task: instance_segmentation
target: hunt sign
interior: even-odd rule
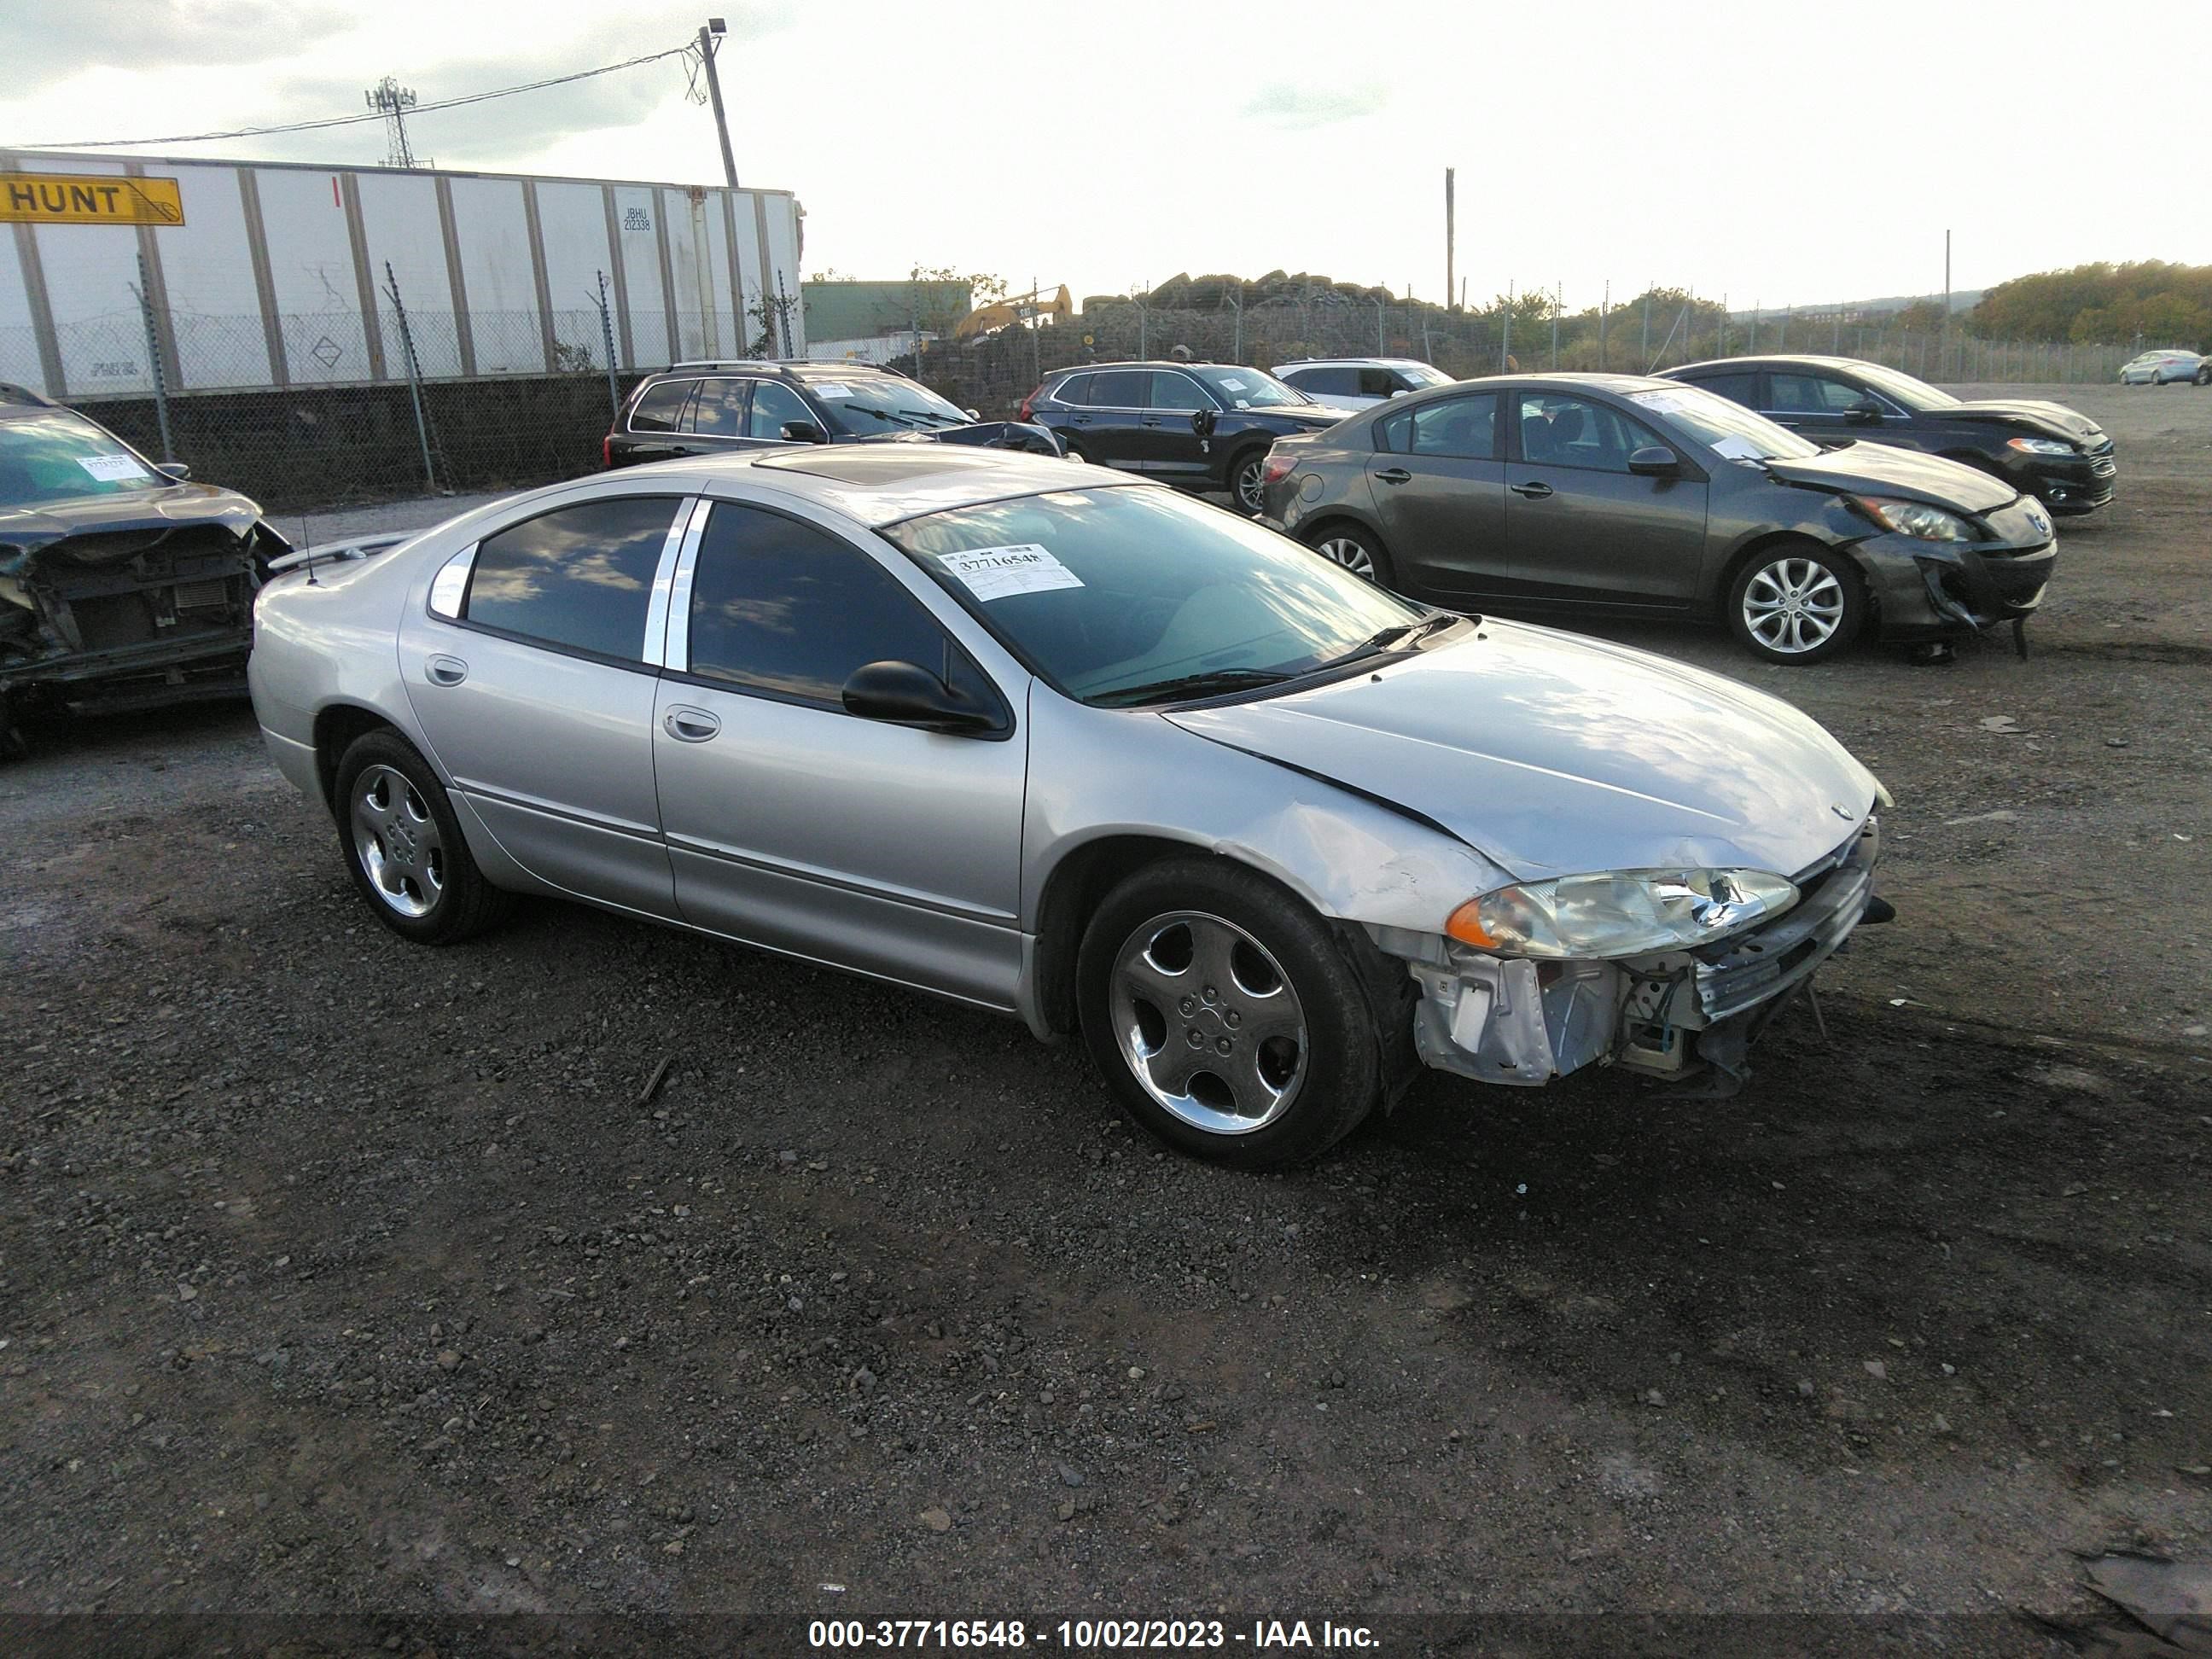
[[[179,182],[172,178],[0,173],[0,222],[176,226],[185,222]]]

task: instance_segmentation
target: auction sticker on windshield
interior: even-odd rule
[[[851,387],[842,383],[816,383],[811,388],[817,396],[826,399],[849,398],[854,396]]]
[[[1020,594],[1084,586],[1080,579],[1040,544],[1030,544],[983,548],[936,556],[949,573],[960,580],[978,599],[987,602]]]
[[[1630,393],[1630,400],[1654,412],[1662,414],[1677,411],[1691,406],[1690,402],[1679,393],[1660,391],[1648,391]]]
[[[127,454],[110,454],[76,458],[77,464],[94,479],[102,482],[114,482],[146,477],[149,476],[136,459]]]

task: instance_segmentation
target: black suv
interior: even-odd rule
[[[2111,501],[2117,470],[2112,441],[2094,421],[2065,405],[2039,401],[2004,399],[1964,402],[1903,372],[1864,361],[1806,355],[1715,360],[1663,372],[1665,377],[1692,383],[1757,411],[1827,447],[1863,440],[1942,455],[1993,473],[2021,494],[2041,499],[2054,515],[2085,514]]]
[[[1021,404],[1018,418],[1048,428],[1071,457],[1146,475],[1193,491],[1227,491],[1240,511],[1255,516],[1261,510],[1265,453],[1278,436],[1325,429],[1344,417],[1258,369],[1212,363],[1166,362],[1098,364],[1054,371]]]
[[[1041,426],[981,421],[909,378],[876,366],[846,362],[733,361],[686,362],[649,375],[634,391],[602,447],[608,468],[683,457],[799,443],[837,443],[889,440],[945,441],[1058,455],[1060,446]]]

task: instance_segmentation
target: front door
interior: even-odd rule
[[[765,947],[939,990],[999,1008],[1012,1007],[1020,969],[1020,840],[1026,764],[1025,686],[1004,697],[886,562],[820,524],[751,504],[717,502],[676,578],[677,603],[652,738],[680,913],[693,924]],[[989,738],[943,735],[859,718],[844,712],[840,692],[854,669],[884,659],[917,663],[1006,710],[1004,730]]]
[[[1686,606],[1694,596],[1705,543],[1708,485],[1700,477],[1651,477],[1629,472],[1628,458],[1639,447],[1672,447],[1649,428],[1606,401],[1559,392],[1529,391],[1510,393],[1508,441],[1516,449],[1506,467],[1507,555],[1499,593],[1542,603],[1590,603],[1674,607]]]
[[[538,878],[576,895],[665,918],[675,915],[672,874],[660,835],[653,768],[658,641],[649,638],[653,622],[665,616],[651,600],[664,564],[672,567],[686,499],[664,493],[606,496],[538,513],[481,539],[459,592],[433,592],[430,610],[404,618],[399,633],[399,672],[434,763],[509,855]]]
[[[1188,485],[1206,477],[1212,460],[1211,442],[1198,433],[1192,422],[1200,410],[1218,410],[1218,405],[1190,374],[1174,370],[1150,371],[1149,410],[1139,417],[1139,436],[1137,452],[1141,471]]]
[[[1368,458],[1369,484],[1399,579],[1412,590],[1458,597],[1492,592],[1504,570],[1507,541],[1504,472],[1498,441],[1498,394],[1480,392],[1425,402],[1386,416],[1376,424],[1380,447]]]
[[[1817,443],[1832,446],[1859,440],[1910,444],[1911,417],[1860,384],[1833,375],[1796,369],[1768,371],[1766,395],[1769,417]],[[1877,414],[1865,410],[1869,402],[1881,411]]]

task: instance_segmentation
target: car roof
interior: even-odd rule
[[[1140,369],[1184,370],[1204,368],[1237,372],[1246,370],[1255,373],[1266,373],[1250,366],[1223,362],[1209,359],[1195,359],[1186,362],[1170,360],[1121,360],[1077,364],[1047,372],[1045,378],[1048,380],[1060,379],[1074,374],[1108,370]]]
[[[834,380],[872,376],[908,380],[911,378],[884,366],[854,361],[774,359],[770,360],[723,359],[720,360],[690,360],[675,363],[665,368],[651,371],[648,378],[689,376],[732,371],[809,380],[820,378]]]
[[[1433,366],[1425,361],[1405,356],[1344,356],[1286,360],[1276,367],[1282,369],[1347,366],[1379,366],[1429,368]]]
[[[59,404],[33,390],[13,383],[0,382],[0,419],[21,417],[61,408]]]
[[[1764,354],[1733,356],[1682,365],[1662,373],[1671,378],[1691,371],[1724,368],[1744,369],[1779,365],[1862,371],[1879,368],[1882,366],[1868,361],[1829,355],[1800,354]]]
[[[1064,490],[1106,487],[1158,489],[1164,486],[1132,475],[1052,457],[939,443],[893,441],[851,445],[817,446],[682,459],[623,469],[613,476],[627,479],[652,475],[743,483],[821,504],[872,529],[938,511]]]

